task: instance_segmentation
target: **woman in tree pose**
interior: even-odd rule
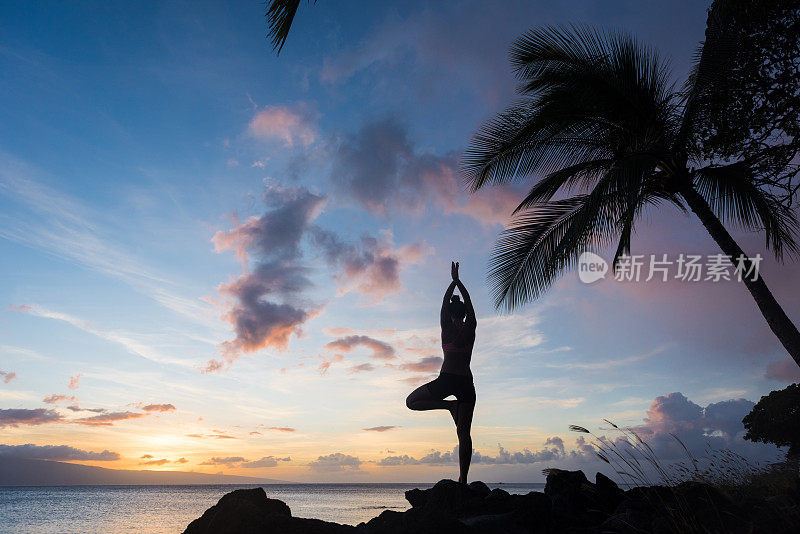
[[[452,281],[444,296],[440,315],[443,362],[438,378],[417,388],[406,399],[407,408],[414,410],[427,410],[444,409],[449,411],[456,426],[459,445],[459,461],[460,471],[459,482],[466,484],[472,451],[472,443],[470,432],[476,396],[470,364],[477,322],[469,294],[459,278],[458,271],[459,263],[451,263],[451,273]],[[463,302],[453,292],[457,286],[463,298]],[[456,400],[443,400],[450,395],[456,396]]]

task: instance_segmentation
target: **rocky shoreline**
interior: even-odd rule
[[[263,488],[236,490],[227,494],[187,527],[183,534],[291,534],[298,533],[321,534],[397,534],[484,533],[488,534],[613,533],[621,534],[691,532],[745,533],[762,532],[786,534],[798,531],[797,522],[791,520],[800,510],[800,493],[797,484],[791,491],[764,499],[751,498],[734,501],[713,486],[696,482],[686,482],[674,487],[655,486],[635,488],[625,491],[604,475],[597,473],[594,484],[582,472],[553,470],[548,476],[544,492],[531,492],[525,495],[512,495],[500,488],[490,490],[483,482],[472,482],[467,486],[451,480],[442,480],[429,490],[413,489],[404,493],[412,508],[402,512],[387,510],[368,522],[353,526],[312,519],[292,517],[290,508],[282,501],[268,498]]]

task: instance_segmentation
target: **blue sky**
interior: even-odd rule
[[[509,315],[493,309],[485,274],[490,250],[522,191],[513,187],[466,195],[458,173],[458,158],[476,128],[513,100],[514,81],[507,63],[508,45],[525,30],[541,24],[585,24],[627,30],[668,57],[677,81],[684,77],[706,21],[704,3],[582,2],[326,2],[302,7],[280,58],[268,46],[261,2],[18,4],[0,8],[0,317],[0,409],[23,410],[5,420],[5,444],[68,445],[85,452],[109,449],[119,459],[98,461],[84,454],[84,464],[220,472],[296,480],[436,480],[455,471],[448,457],[456,439],[446,414],[408,412],[403,403],[408,391],[437,373],[437,315],[451,260],[458,260],[478,310],[479,328],[473,367],[479,398],[475,418],[476,476],[494,480],[538,480],[543,467],[595,464],[565,428],[573,423],[597,429],[603,417],[648,430],[657,442],[669,429],[681,429],[700,445],[710,439],[763,458],[776,451],[753,447],[703,419],[718,411],[734,422],[762,395],[797,378],[741,283],[580,283],[575,272],[567,273],[545,297]],[[648,213],[634,241],[634,253],[715,254],[718,250],[695,219],[669,211]],[[799,317],[795,265],[764,260],[763,275],[792,318]],[[746,251],[765,255],[761,236],[736,234]],[[497,447],[530,453],[526,460],[508,460]],[[265,457],[262,468],[245,464]]]

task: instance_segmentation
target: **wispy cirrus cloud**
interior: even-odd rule
[[[31,178],[36,172],[32,167],[8,154],[2,153],[0,159],[0,193],[13,201],[16,209],[20,211],[13,224],[0,227],[0,236],[28,247],[32,247],[122,281],[167,308],[208,329],[218,330],[219,326],[212,307],[195,298],[186,296],[175,291],[181,285],[153,269],[123,247],[115,236],[107,235],[107,214],[101,214],[74,198]]]
[[[104,330],[96,327],[89,322],[69,314],[50,310],[36,305],[18,305],[11,309],[35,316],[64,322],[76,328],[100,338],[120,345],[131,353],[156,362],[180,365],[186,367],[193,367],[192,361],[177,359],[164,354],[141,339],[138,335],[128,332],[112,330]]]

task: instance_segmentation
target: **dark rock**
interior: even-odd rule
[[[405,496],[406,500],[410,503],[413,508],[418,507],[424,507],[427,501],[428,495],[427,490],[422,490],[418,488],[414,488],[405,492]]]
[[[552,513],[552,501],[548,496],[540,492],[530,492],[525,495],[511,495],[509,499],[513,510],[513,518],[516,523],[532,534],[543,534],[551,531],[552,522],[553,518]]]
[[[426,513],[422,508],[416,507],[405,512],[385,511],[365,524],[359,525],[357,534],[476,534],[475,530],[453,517],[447,514]]]
[[[236,490],[225,495],[213,506],[206,510],[201,517],[191,522],[183,534],[268,534],[272,533],[291,534],[299,533],[318,534],[342,534],[354,532],[354,527],[312,519],[292,518],[290,508],[282,501],[268,498],[263,488]]]
[[[528,534],[531,532],[515,520],[513,511],[505,514],[492,514],[476,516],[461,520],[466,525],[472,528],[473,530],[482,534]]]
[[[409,495],[413,490],[406,492],[406,496],[410,503],[415,507],[422,507],[427,513],[448,514],[455,517],[459,517],[467,514],[480,505],[485,495],[464,484],[459,483],[452,480],[444,479],[436,483],[432,488],[425,490],[420,490],[426,495],[422,496],[415,492],[410,500]],[[414,506],[414,502],[419,503]]]
[[[600,506],[595,485],[588,481],[582,471],[550,470],[546,480],[545,495],[551,498],[554,516],[557,523],[564,526],[577,527],[595,525],[602,521],[605,517],[597,517],[597,513],[588,513],[591,511],[600,510]]]
[[[626,534],[630,534],[646,532],[651,532],[651,525],[656,515],[654,507],[647,502],[637,498],[623,500],[614,511],[612,515],[605,520],[601,525],[600,530],[605,533]]]
[[[469,482],[468,487],[479,494],[483,497],[486,497],[490,492],[489,488],[486,484],[481,481],[474,481],[470,483]]]
[[[510,498],[510,494],[503,489],[499,488],[494,488],[496,489],[491,490],[489,494],[485,497],[485,501],[490,502],[502,502],[507,500]]]
[[[601,510],[608,514],[612,513],[623,499],[625,495],[624,491],[617,486],[613,481],[601,473],[597,472],[595,479],[595,483],[597,498],[597,503]]]

